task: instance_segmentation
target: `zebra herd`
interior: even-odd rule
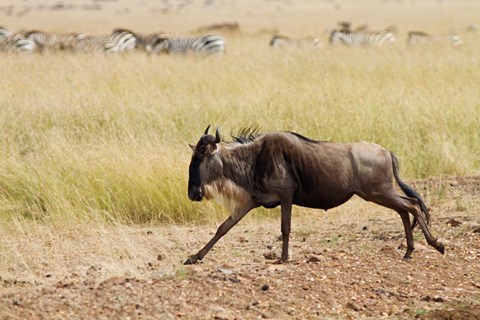
[[[144,51],[150,54],[186,54],[191,53],[201,55],[225,53],[225,39],[217,35],[191,36],[180,37],[161,32],[146,34],[136,33],[126,29],[114,29],[110,34],[98,35],[89,35],[82,33],[50,33],[36,30],[32,30],[13,33],[6,28],[0,26],[0,52],[37,52],[62,51],[74,53],[115,53],[130,52],[138,50]],[[339,22],[340,28],[327,30],[329,45],[362,46],[381,46],[395,43],[397,31],[395,27],[390,27],[382,31],[369,31],[365,24],[352,30],[349,22]],[[442,35],[430,35],[424,32],[412,31],[408,33],[407,44],[413,45],[432,43],[448,43],[452,45],[459,45],[463,42],[459,35],[454,34]],[[270,42],[270,46],[275,49],[289,47],[300,48],[319,47],[323,45],[321,39],[312,37],[295,39],[279,35],[274,35]],[[234,30],[240,28],[236,25]]]
[[[349,22],[339,22],[340,29],[329,29],[325,31],[328,35],[328,40],[330,45],[359,46],[380,46],[392,44],[396,41],[397,28],[393,27],[389,27],[382,31],[369,31],[368,26],[363,25],[352,30]],[[412,45],[435,43],[439,43],[450,44],[456,46],[462,43],[461,37],[457,34],[437,35],[430,35],[424,32],[416,31],[412,31],[408,33],[407,44]],[[295,39],[284,36],[274,35],[270,43],[271,48],[294,47],[298,48],[313,47],[318,47],[322,46],[321,40],[317,38],[305,38]]]
[[[189,37],[176,37],[163,32],[147,34],[135,33],[125,29],[114,29],[111,34],[97,35],[88,35],[81,33],[51,33],[35,30],[13,33],[4,27],[0,27],[0,52],[38,52],[42,53],[52,51],[62,51],[74,53],[114,53],[131,52],[137,50],[143,50],[148,53],[157,54],[184,54],[191,53],[205,55],[221,53],[225,51],[225,40],[221,37],[216,35],[212,35]]]

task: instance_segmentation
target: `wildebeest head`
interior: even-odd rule
[[[203,187],[217,179],[221,178],[223,167],[221,160],[216,156],[217,148],[217,144],[221,141],[218,127],[215,136],[209,135],[208,132],[210,124],[206,129],[203,135],[195,146],[190,145],[193,151],[193,153],[189,169],[188,196],[191,201],[201,201],[203,198]]]

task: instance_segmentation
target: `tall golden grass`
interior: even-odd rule
[[[206,219],[221,213],[215,207],[194,205],[186,197],[190,151],[187,144],[196,142],[207,125],[219,126],[226,140],[231,130],[258,124],[264,131],[293,130],[319,140],[338,141],[368,140],[378,142],[396,153],[401,160],[403,176],[409,178],[449,175],[466,175],[478,173],[479,164],[480,126],[477,72],[480,68],[477,43],[469,42],[458,48],[447,46],[408,48],[399,44],[381,48],[324,48],[317,50],[295,50],[273,51],[268,48],[268,36],[234,36],[228,40],[227,54],[219,57],[174,57],[137,54],[121,56],[66,55],[60,54],[32,55],[4,55],[0,70],[2,75],[0,109],[0,199],[2,216],[66,221],[94,216],[129,222],[163,221],[172,222]]]

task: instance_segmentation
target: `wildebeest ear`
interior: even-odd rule
[[[189,145],[193,152],[194,150],[195,152],[195,146],[190,144]]]
[[[219,129],[218,126],[216,130],[215,143],[220,143],[221,141],[220,132],[219,134]]]
[[[204,135],[207,135],[210,127],[212,125],[208,125],[206,129],[205,130]]]

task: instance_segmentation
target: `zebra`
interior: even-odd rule
[[[342,44],[348,46],[381,46],[385,44],[390,44],[395,41],[395,37],[393,33],[388,31],[372,32],[344,32],[337,30],[333,30],[330,32],[329,43],[333,45]]]
[[[135,33],[130,30],[121,28],[117,28],[113,30],[112,34],[117,34],[122,32],[126,32],[130,33],[134,36],[136,40],[136,44],[135,48],[138,49],[142,49],[148,51],[150,51],[152,46],[158,41],[163,38],[169,36],[167,33],[163,32],[159,32],[151,33],[147,34]]]
[[[295,39],[284,36],[278,35],[274,35],[270,42],[270,46],[273,48],[279,48],[288,47],[299,48],[314,47],[318,47],[322,46],[320,39],[311,37],[298,39]]]
[[[36,30],[32,30],[25,33],[25,37],[33,41],[37,47],[40,52],[50,49],[60,49],[67,43],[73,41],[77,41],[86,38],[86,35],[82,33],[72,33],[56,34],[52,34],[45,32]]]
[[[0,26],[0,40],[9,36],[12,34],[11,31],[10,31],[6,28],[2,26]]]
[[[117,32],[107,35],[96,35],[86,36],[80,39],[75,39],[63,44],[61,49],[69,51],[74,53],[83,52],[110,53],[115,53],[131,51],[135,49],[136,45],[136,38],[132,33],[124,31]]]
[[[24,37],[23,35],[19,34],[16,34],[0,38],[0,52],[22,52],[31,53],[35,50],[35,45],[33,41]]]
[[[192,53],[201,55],[205,55],[223,53],[225,50],[225,41],[222,37],[215,35],[211,35],[192,37],[173,37],[167,34],[164,34],[157,37],[153,44],[146,46],[147,52],[161,54],[161,53],[174,54],[183,54]]]
[[[409,31],[408,36],[407,43],[410,45],[414,45],[432,43],[449,43],[454,46],[462,44],[462,40],[460,36],[456,34],[436,35],[431,35],[425,32],[421,31]]]

